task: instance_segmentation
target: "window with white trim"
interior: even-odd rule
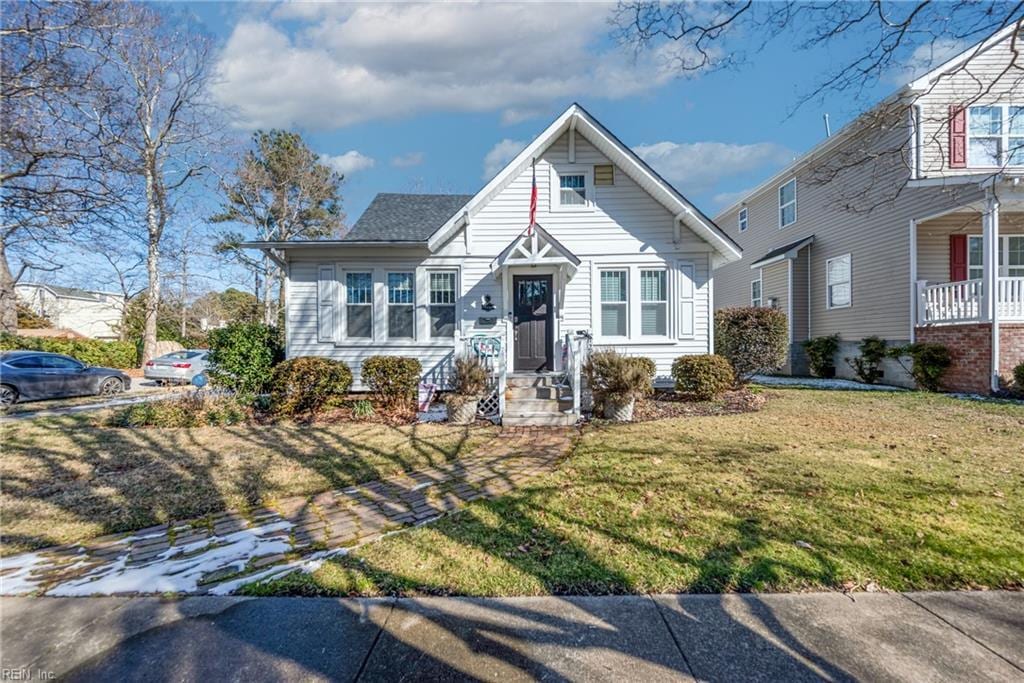
[[[415,337],[415,277],[413,272],[389,272],[387,276],[388,314],[388,337],[394,339],[411,339]]]
[[[453,270],[429,271],[429,299],[430,337],[435,338],[446,338],[454,336],[456,323],[457,283],[457,271]]]
[[[640,270],[641,327],[641,336],[668,336],[668,309],[667,272],[663,269],[657,270]]]
[[[968,121],[967,131],[968,165],[974,167],[1024,166],[1024,106],[1010,105],[969,106],[967,115]]]
[[[748,224],[748,209],[745,207],[740,209],[738,217],[738,226],[739,232],[743,232],[747,230]]]
[[[848,307],[852,302],[851,284],[852,278],[852,260],[850,254],[826,260],[827,296],[827,305],[828,309]]]
[[[345,333],[347,338],[354,339],[373,339],[373,276],[371,272],[345,272],[345,297],[346,305],[345,314],[346,320]]]
[[[998,252],[998,277],[1024,277],[1024,235],[1004,235],[999,237]],[[984,275],[983,262],[983,238],[979,235],[969,235],[968,240],[968,279],[982,279]]]
[[[779,221],[779,227],[784,228],[794,223],[797,219],[796,192],[796,180],[795,178],[780,186],[778,191]]]
[[[624,269],[617,270],[600,270],[601,336],[606,337],[628,337],[628,271]]]
[[[750,291],[750,305],[753,307],[761,307],[763,302],[762,295],[762,283],[761,279],[751,280]]]
[[[585,207],[587,204],[587,190],[586,175],[582,173],[567,173],[565,174],[559,174],[559,204],[563,207]]]

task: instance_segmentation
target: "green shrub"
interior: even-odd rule
[[[834,355],[838,351],[840,338],[839,334],[834,334],[805,340],[802,345],[808,358],[811,374],[818,377],[834,376]]]
[[[235,322],[223,328],[212,330],[208,333],[210,352],[209,359],[210,367],[207,373],[214,385],[227,388],[245,394],[256,394],[264,392],[271,380],[273,367],[282,359],[283,354],[276,329],[259,323],[249,323]]]
[[[383,405],[389,408],[407,407],[410,402],[414,401],[417,389],[422,373],[422,367],[418,359],[396,356],[370,356],[363,362],[361,370],[361,380]]]
[[[348,366],[343,362],[321,357],[299,357],[282,362],[274,368],[271,383],[271,401],[274,411],[283,415],[290,416],[305,414],[312,416],[321,410],[330,400],[345,397],[352,383],[352,374]]]
[[[353,419],[368,419],[374,417],[375,411],[372,402],[368,400],[356,400],[352,407]]]
[[[0,350],[14,350],[18,349],[34,351],[57,353],[71,356],[88,365],[117,368],[122,369],[138,367],[139,356],[136,348],[133,344],[126,342],[89,339],[50,337],[26,337],[0,332]]]
[[[1013,368],[1014,388],[1016,393],[1024,396],[1024,361]]]
[[[776,371],[785,364],[788,350],[788,328],[785,314],[775,309],[762,307],[738,307],[718,310],[715,315],[715,352],[729,361],[734,369],[736,383],[747,382],[755,374]]]
[[[238,424],[247,420],[247,412],[242,404],[233,396],[211,396],[204,392],[195,391],[176,398],[152,401],[130,405],[113,413],[109,420],[111,426],[124,427],[191,428],[206,426],[218,426]]]
[[[656,364],[651,358],[640,356],[633,357],[628,357],[628,361],[638,366],[648,378],[650,385],[649,391],[646,393],[653,393],[653,384],[657,371]]]
[[[594,397],[595,407],[610,404],[626,404],[633,400],[649,394],[651,390],[651,376],[646,365],[635,358],[626,356],[613,349],[593,351],[583,369]]]
[[[944,345],[935,343],[915,343],[904,346],[889,348],[888,355],[896,360],[915,380],[919,387],[929,391],[939,391],[941,387],[941,378],[952,363],[951,357],[948,350]],[[904,361],[905,356],[911,358],[911,364],[907,365]]]
[[[672,366],[672,375],[675,381],[676,391],[693,396],[698,400],[712,400],[720,397],[733,386],[735,377],[733,368],[727,359],[718,355],[709,354],[705,355],[683,356],[676,359]]]
[[[863,339],[859,346],[859,357],[845,359],[860,380],[868,384],[875,384],[884,374],[881,368],[881,363],[888,353],[887,347],[884,340],[876,336],[871,336]]]

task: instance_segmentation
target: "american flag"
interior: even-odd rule
[[[538,192],[536,180],[536,175],[535,160],[533,160],[532,169],[532,183],[529,214],[529,222],[527,230],[527,235],[532,235],[534,226],[536,222],[536,216],[538,197]]]

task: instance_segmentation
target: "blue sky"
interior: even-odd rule
[[[578,101],[702,208],[712,215],[743,190],[751,187],[824,137],[823,113],[830,113],[834,131],[865,106],[895,90],[899,74],[889,81],[868,86],[860,98],[836,96],[792,112],[798,96],[816,84],[827,67],[848,56],[848,46],[832,44],[828,50],[798,51],[780,40],[737,69],[675,79],[656,54],[633,55],[613,44],[607,19],[612,5],[438,5],[366,6],[310,4],[250,5],[208,3],[192,8],[221,44],[222,83],[217,95],[239,112],[240,129],[277,126],[301,131],[315,149],[347,173],[343,204],[352,223],[378,191],[473,192],[485,182],[485,159],[492,153],[492,171],[574,100]]]

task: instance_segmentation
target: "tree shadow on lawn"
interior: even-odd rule
[[[310,495],[429,466],[445,466],[465,455],[472,435],[470,428],[422,435],[419,425],[399,428],[373,424],[342,434],[329,427],[245,426],[214,428],[119,428],[99,426],[78,416],[51,418],[35,425],[4,424],[3,494],[6,519],[19,518],[17,524],[5,523],[1,538],[4,552],[21,551],[75,542],[101,534],[130,531],[157,524],[193,519],[235,508],[256,507],[283,497]],[[300,479],[306,471],[325,484],[316,487]],[[289,482],[271,481],[274,475],[293,477]],[[250,449],[250,457],[237,457],[241,451]]]

